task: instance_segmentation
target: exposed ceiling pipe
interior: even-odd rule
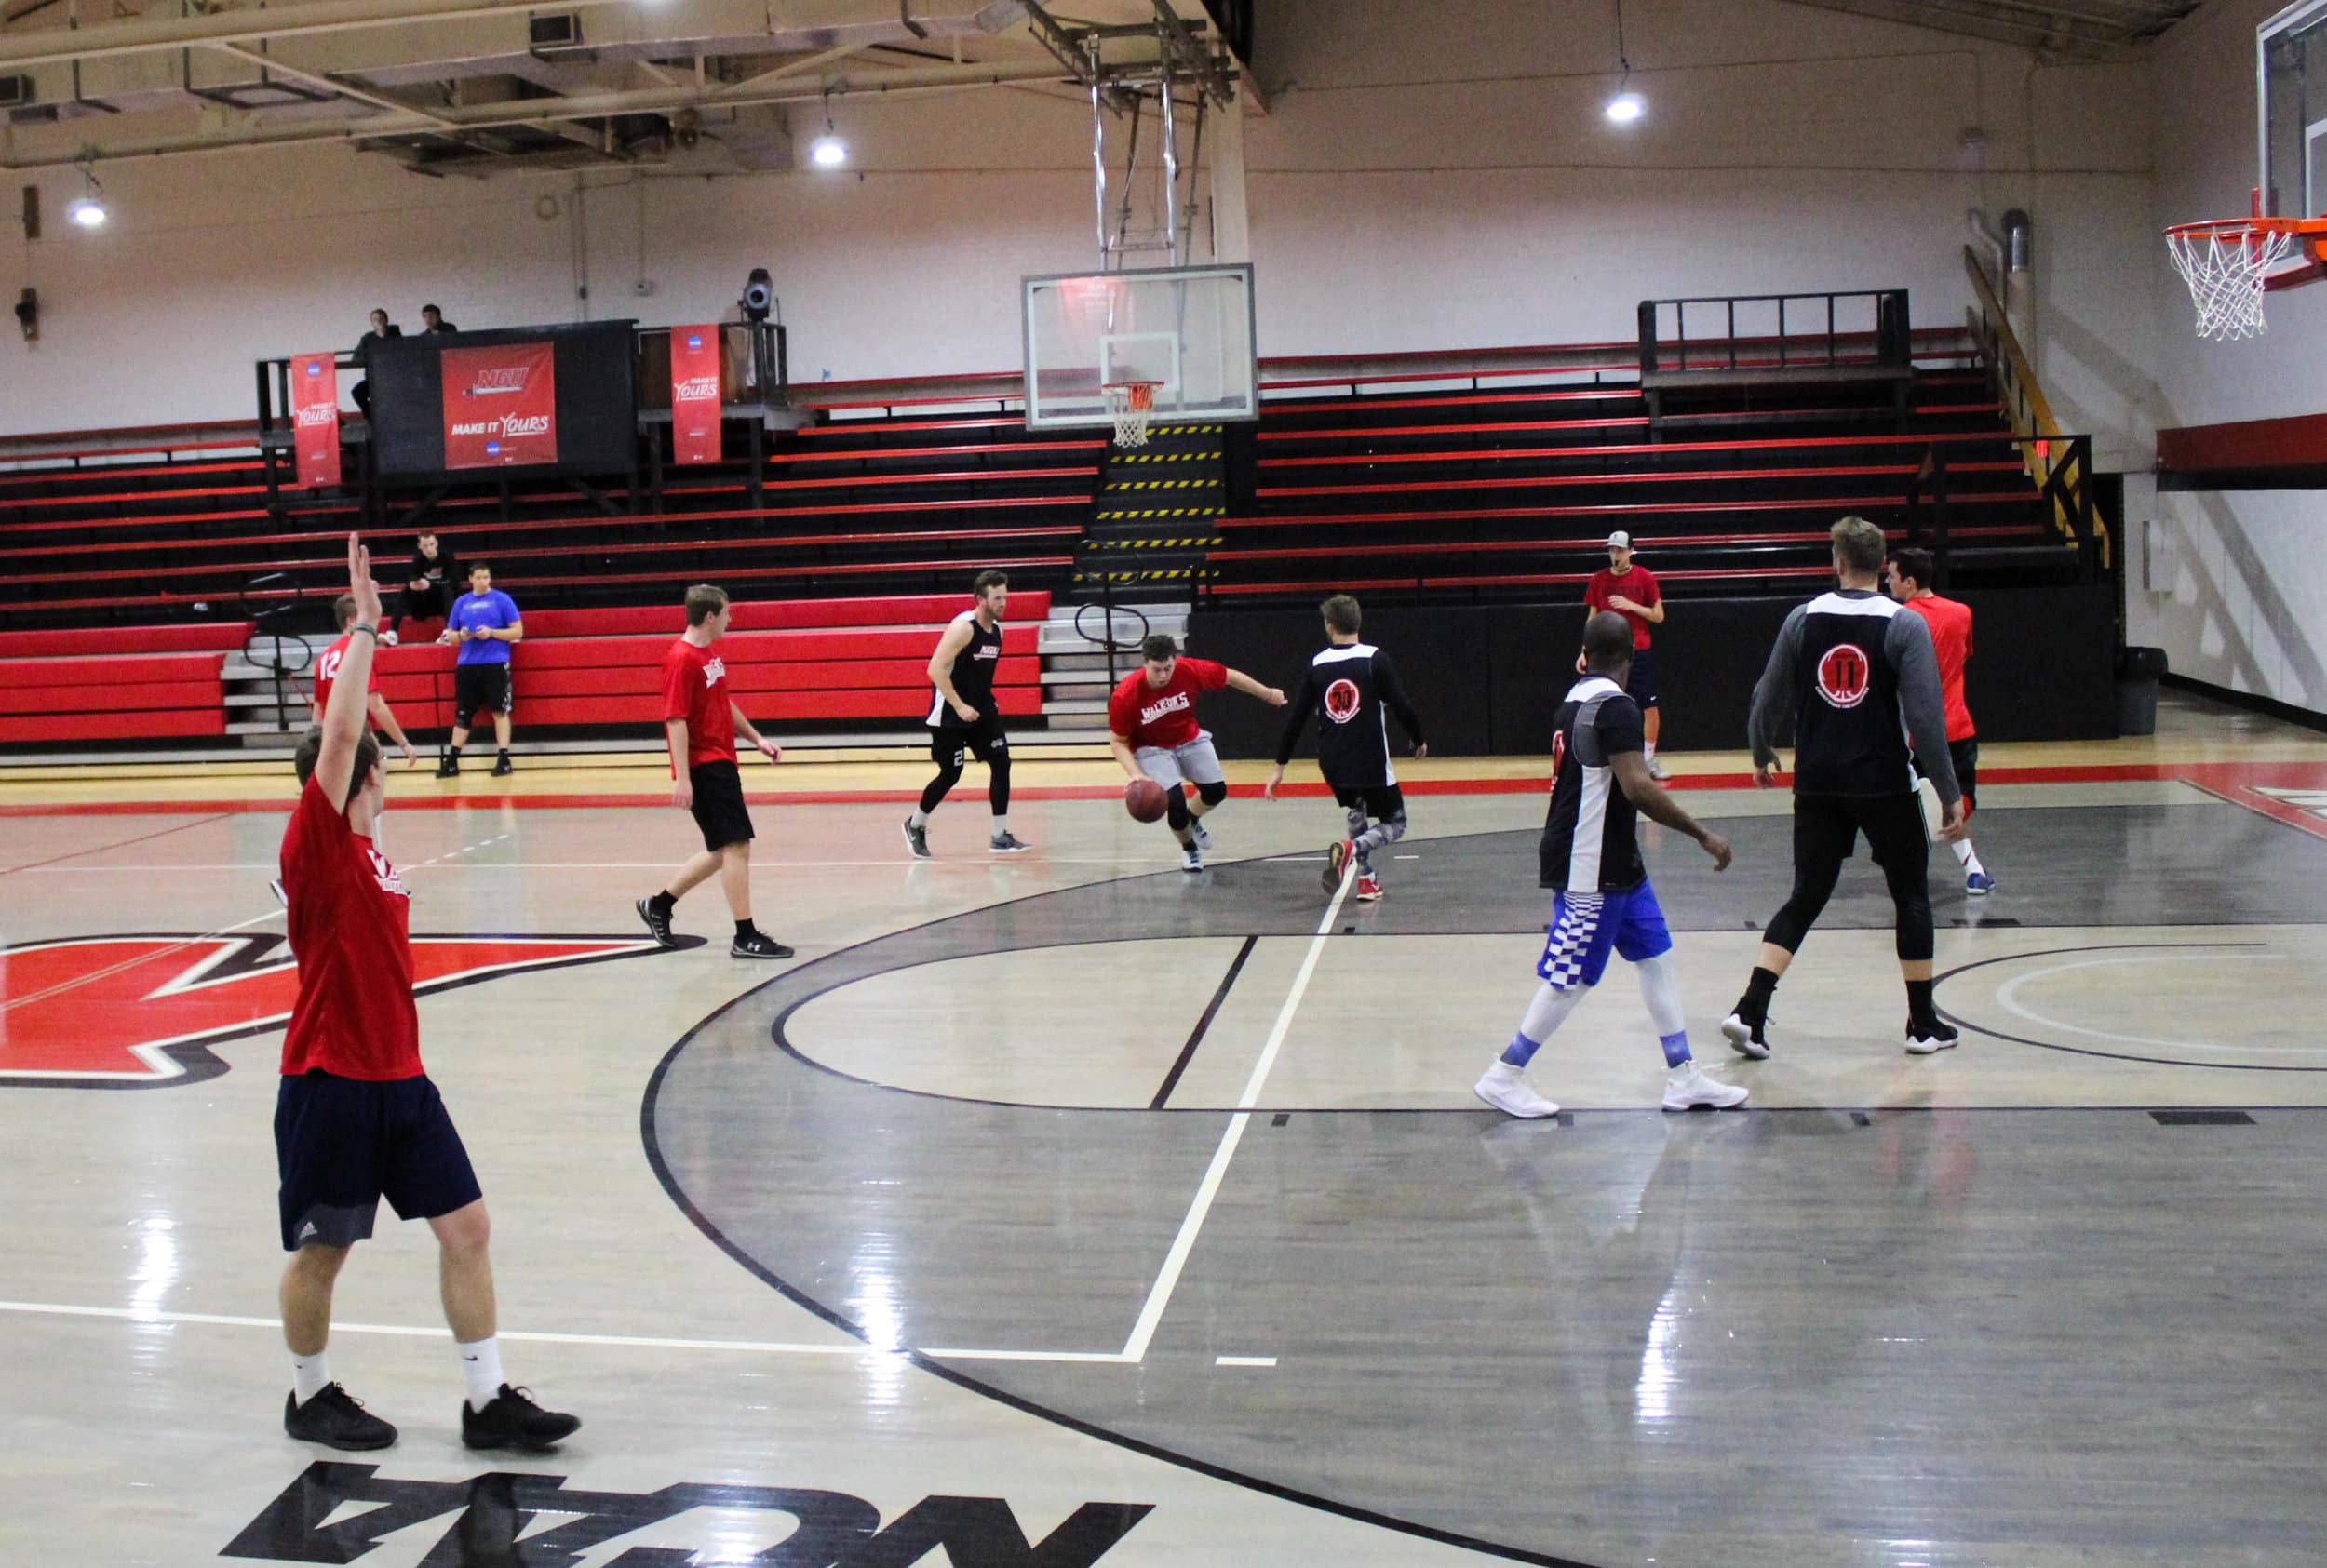
[[[0,34],[0,69],[213,45],[535,10],[542,8],[536,0],[313,0],[279,8],[258,7],[155,20],[141,19],[64,29],[51,28],[19,34]],[[629,0],[556,0],[559,10],[633,3]]]
[[[498,104],[448,107],[425,113],[401,111],[342,121],[295,121],[222,135],[168,138],[114,146],[77,146],[55,152],[0,159],[0,167],[19,169],[269,146],[442,133],[449,128],[476,129],[504,126],[551,127],[555,122],[638,114],[667,114],[685,109],[818,101],[828,96],[945,90],[1062,78],[1057,64],[1045,60],[1004,64],[940,65],[824,83],[773,84],[756,92],[739,95],[722,85],[580,95],[560,99],[531,99]]]

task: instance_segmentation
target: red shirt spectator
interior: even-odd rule
[[[1964,698],[1964,666],[1972,652],[1972,615],[1969,605],[1929,594],[1906,600],[1905,608],[1921,615],[1930,627],[1942,679],[1946,737],[1952,743],[1971,738],[1977,732]]]
[[[395,868],[366,837],[357,835],[314,779],[305,785],[281,844],[280,869],[289,912],[289,941],[298,963],[299,991],[284,1044],[281,1072],[291,1077],[317,1068],[341,1077],[376,1082],[421,1076],[409,931],[409,896]]]
[[[1144,669],[1136,670],[1118,683],[1109,701],[1110,731],[1127,740],[1134,749],[1150,746],[1170,750],[1195,741],[1201,730],[1193,711],[1199,692],[1222,690],[1227,684],[1228,668],[1220,663],[1182,654],[1177,658],[1172,677],[1160,688],[1149,686]]]
[[[691,768],[717,760],[736,761],[733,712],[723,659],[711,646],[697,646],[682,637],[675,640],[664,658],[663,721],[684,719],[687,725],[688,747],[687,766]],[[676,777],[677,759],[673,758],[673,772]]]
[[[316,663],[315,680],[315,710],[317,723],[327,709],[331,688],[355,632],[345,632],[325,650]],[[368,678],[367,694],[379,691],[378,660],[376,656]]]
[[[1639,606],[1652,608],[1661,603],[1661,593],[1655,576],[1646,567],[1634,564],[1621,573],[1606,568],[1593,573],[1584,595],[1588,610],[1594,613],[1609,609],[1610,596],[1621,596]],[[1650,622],[1634,611],[1622,611],[1633,626],[1634,650],[1646,650],[1651,646]]]

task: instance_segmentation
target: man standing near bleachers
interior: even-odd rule
[[[458,776],[461,751],[467,742],[472,718],[478,709],[491,710],[498,754],[491,774],[504,777],[514,771],[509,754],[512,705],[511,647],[523,638],[522,618],[512,597],[492,588],[491,567],[478,562],[469,568],[470,591],[454,601],[440,640],[459,647],[455,671],[455,704],[450,747],[436,774],[439,779]]]
[[[1633,562],[1633,543],[1628,531],[1617,530],[1607,539],[1610,566],[1593,574],[1584,595],[1589,614],[1611,610],[1623,615],[1634,630],[1634,654],[1626,691],[1642,712],[1645,719],[1645,757],[1650,778],[1661,782],[1669,776],[1655,757],[1661,717],[1649,625],[1661,623],[1666,616],[1657,581],[1648,569]]]

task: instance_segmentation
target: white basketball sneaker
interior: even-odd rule
[[[1560,1106],[1537,1092],[1527,1082],[1521,1070],[1499,1060],[1474,1085],[1474,1093],[1485,1103],[1515,1118],[1526,1119],[1548,1118],[1557,1114]]]
[[[1707,1077],[1692,1059],[1670,1068],[1661,1101],[1662,1109],[1669,1111],[1686,1111],[1695,1108],[1728,1109],[1744,1106],[1750,1092],[1744,1087],[1724,1083]]]

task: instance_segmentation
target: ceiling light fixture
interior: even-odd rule
[[[1604,113],[1609,121],[1619,124],[1630,124],[1643,117],[1646,108],[1645,98],[1629,87],[1630,66],[1624,45],[1622,0],[1615,0],[1616,37],[1620,67],[1621,74],[1618,92],[1607,102]]]
[[[101,186],[91,169],[85,166],[83,170],[87,188],[85,194],[69,202],[66,209],[67,217],[78,226],[94,229],[107,222],[108,214],[102,199]]]
[[[810,154],[812,161],[817,168],[833,168],[842,166],[848,159],[848,146],[834,128],[830,112],[830,96],[828,90],[825,96],[827,130],[813,141]]]

